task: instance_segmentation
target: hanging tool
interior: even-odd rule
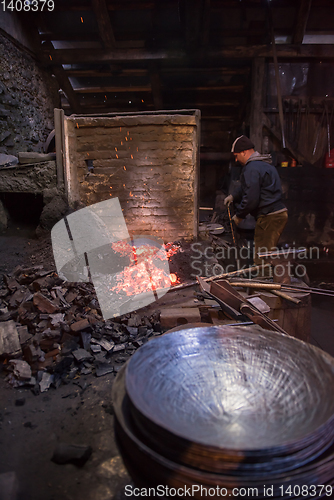
[[[318,126],[316,138],[315,143],[312,154],[314,156],[316,152],[317,149],[320,132],[322,127],[325,116],[325,109],[324,109],[319,123]]]

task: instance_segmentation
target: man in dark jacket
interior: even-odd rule
[[[250,213],[256,220],[254,238],[255,254],[254,261],[257,265],[263,263],[257,256],[258,251],[270,251],[276,248],[279,239],[288,219],[287,209],[282,200],[282,194],[280,178],[276,169],[271,163],[271,155],[262,155],[254,150],[254,145],[250,139],[243,135],[235,140],[232,146],[232,153],[234,154],[235,160],[243,166],[240,179],[240,186],[231,194],[225,198],[224,202],[225,206],[233,201],[236,202],[235,207],[235,214],[233,218],[236,225]]]

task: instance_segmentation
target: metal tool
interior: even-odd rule
[[[234,232],[232,219],[231,216],[230,207],[228,203],[227,207],[229,218],[230,225],[232,234],[233,241],[235,248],[236,246],[236,241]]]
[[[240,294],[225,280],[221,280],[217,282],[212,282],[210,286],[201,278],[197,277],[198,282],[202,290],[211,295],[215,300],[219,301],[218,303],[223,304],[223,310],[225,313],[228,307],[229,311],[229,316],[244,321],[246,320],[237,316],[237,315],[241,315],[252,321],[265,329],[282,333],[289,335],[285,330],[275,323],[268,317],[251,304]]]

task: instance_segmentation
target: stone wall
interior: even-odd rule
[[[119,198],[130,235],[148,234],[159,236],[165,241],[174,241],[181,238],[192,239],[197,234],[198,212],[198,186],[199,112],[174,112],[169,112],[140,114],[96,117],[75,116],[65,119],[66,152],[67,178],[70,203],[82,202],[87,206],[114,197]],[[93,170],[89,172],[86,160],[92,160]]]
[[[16,155],[19,151],[31,151],[42,152],[43,145],[50,131],[54,128],[53,119],[53,109],[58,106],[58,85],[55,79],[47,71],[43,70],[29,54],[0,33],[0,153]]]

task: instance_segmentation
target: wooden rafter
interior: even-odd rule
[[[63,90],[67,97],[73,112],[80,113],[81,108],[79,101],[65,72],[61,65],[53,67],[53,72],[62,90]]]
[[[112,27],[106,2],[105,0],[91,0],[93,9],[98,25],[100,37],[103,44],[106,49],[113,49],[115,46],[115,39]]]
[[[46,54],[51,56],[50,63],[55,65],[64,64],[93,63],[106,63],[118,61],[137,61],[160,60],[188,60],[186,52],[181,49],[161,50],[127,49],[110,50],[94,49],[60,49],[46,51]],[[221,58],[229,58],[233,59],[240,58],[250,59],[254,57],[272,57],[272,50],[271,46],[263,45],[259,46],[247,46],[225,47],[208,51],[207,54],[201,52],[193,55],[193,60],[209,59],[213,60]],[[334,46],[328,44],[302,45],[299,47],[292,45],[277,45],[277,53],[280,58],[334,58]]]
[[[292,38],[292,44],[301,44],[303,40],[311,7],[312,0],[300,0],[299,8],[298,11],[295,22],[294,30]]]

